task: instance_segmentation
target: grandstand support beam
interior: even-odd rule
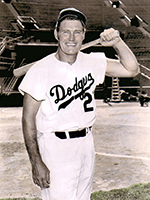
[[[142,27],[137,27],[142,33],[150,38],[150,33]]]
[[[19,14],[18,13],[11,3],[10,4],[6,4],[6,5],[15,18],[17,19],[17,17]]]

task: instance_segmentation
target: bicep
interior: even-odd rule
[[[124,67],[119,61],[120,60],[114,59],[107,59],[107,62],[106,75],[112,77],[133,77],[133,74]]]
[[[26,93],[24,94],[23,107],[23,120],[31,121],[36,119],[35,118],[41,103],[41,101],[38,101],[33,98],[33,97]]]

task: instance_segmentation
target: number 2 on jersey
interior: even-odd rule
[[[88,103],[89,105],[92,101],[92,97],[90,93],[85,93],[85,97],[89,97],[88,98],[84,103],[84,110],[85,112],[89,112],[94,110],[93,107],[88,107]]]

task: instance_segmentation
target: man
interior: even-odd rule
[[[41,187],[43,200],[89,200],[91,192],[94,168],[94,149],[92,133],[92,126],[95,121],[95,111],[94,90],[97,84],[103,83],[105,75],[119,77],[134,77],[138,72],[138,65],[136,59],[131,51],[119,36],[119,32],[111,28],[101,33],[100,38],[102,46],[113,46],[118,54],[119,60],[107,59],[103,53],[97,53],[85,54],[79,51],[85,36],[86,17],[83,13],[73,8],[67,8],[60,12],[54,33],[55,37],[58,41],[58,48],[57,52],[47,56],[35,64],[27,73],[19,88],[24,95],[23,110],[23,130],[25,142],[31,163],[34,183]]]

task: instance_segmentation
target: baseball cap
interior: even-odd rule
[[[77,17],[85,26],[86,24],[86,16],[80,11],[74,8],[67,8],[62,10],[61,10],[58,16],[57,23],[56,22],[56,27],[57,27],[59,22],[60,22],[64,19],[68,17]]]

